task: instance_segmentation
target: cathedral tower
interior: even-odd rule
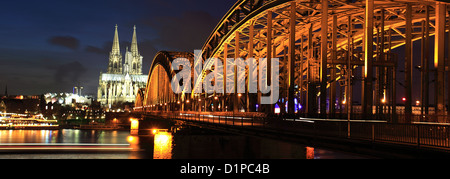
[[[104,107],[111,108],[123,109],[125,103],[133,103],[140,88],[145,88],[146,86],[148,75],[142,75],[142,61],[143,57],[139,54],[136,32],[136,26],[134,29],[130,51],[128,47],[126,47],[125,56],[125,63],[122,64],[122,57],[119,44],[118,26],[116,24],[112,50],[110,53],[107,73],[100,73],[98,91],[98,100]]]
[[[134,28],[131,46],[131,51],[126,50],[125,63],[124,65],[126,69],[124,72],[124,74],[128,73],[134,75],[141,75],[142,73],[142,63],[143,57],[139,54],[138,47],[136,31],[136,26],[134,26]]]
[[[120,52],[119,38],[118,35],[118,27],[116,24],[115,29],[115,33],[113,43],[112,50],[110,53],[108,69],[107,73],[116,74],[122,74],[122,56]]]

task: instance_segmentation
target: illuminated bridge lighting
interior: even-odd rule
[[[263,0],[257,1],[239,0],[224,16],[205,42],[202,49],[194,52],[180,52],[160,51],[155,56],[148,75],[147,88],[141,90],[141,96],[135,100],[136,113],[147,117],[186,121],[207,127],[226,126],[242,132],[251,129],[252,133],[267,133],[267,128],[285,132],[275,132],[275,136],[286,134],[302,134],[352,140],[354,138],[380,142],[391,142],[400,145],[417,145],[417,148],[440,147],[450,151],[449,135],[450,111],[450,80],[446,80],[446,49],[450,48],[446,34],[450,20],[450,3],[443,0],[332,0]],[[190,64],[191,71],[180,74],[187,65],[178,65],[184,68],[173,70],[172,66],[180,61]],[[272,89],[279,86],[277,99],[270,99],[274,104],[264,104],[263,99],[275,95]],[[166,147],[169,139],[162,137],[154,142]],[[419,71],[413,69],[413,59],[420,59]],[[314,148],[307,148],[309,158],[314,158]],[[433,90],[430,90],[430,74],[434,75]],[[186,81],[192,91],[179,86]],[[213,86],[214,90],[204,89],[204,86]],[[237,59],[247,60],[243,66]],[[258,84],[258,90],[251,89]]]
[[[329,1],[289,0],[273,1],[269,0],[255,1],[239,0],[228,12],[215,28],[205,43],[200,53],[159,51],[155,56],[148,75],[147,88],[140,90],[141,94],[136,100],[136,110],[141,112],[166,111],[221,113],[260,113],[268,116],[275,114],[284,115],[319,116],[323,118],[346,117],[383,120],[391,122],[409,122],[413,116],[420,120],[430,120],[419,116],[434,109],[438,116],[445,116],[447,101],[442,95],[447,93],[445,77],[445,41],[446,24],[450,24],[450,18],[447,12],[449,3],[441,1],[401,0],[397,1],[383,0],[350,1],[344,0]],[[238,91],[236,83],[232,84],[229,80],[244,79],[247,87],[256,82],[260,83],[270,81],[262,77],[252,81],[248,74],[258,74],[257,68],[245,68],[245,73],[232,72],[224,69],[229,59],[237,59],[262,58],[267,59],[278,58],[280,63],[279,79],[280,85],[279,102],[270,105],[260,104],[259,98],[267,94],[253,94],[248,90],[243,93]],[[181,94],[174,94],[171,81],[179,71],[172,71],[170,65],[176,59],[188,60],[193,69],[197,64],[203,67],[201,71],[194,71],[190,77],[192,93],[187,93],[183,88]],[[227,93],[213,93],[201,90],[207,76],[216,71],[221,75],[212,77],[212,82]],[[412,64],[413,55],[418,57],[430,54],[428,58],[423,58],[420,66],[421,78],[412,80],[413,72]],[[436,86],[438,94],[429,89],[428,72],[439,69],[444,73],[437,73]],[[413,90],[420,90],[420,103],[412,104],[417,97],[413,96]],[[412,42],[420,42],[421,50],[412,51]],[[432,58],[432,50],[423,44],[434,43],[436,48]],[[429,96],[437,98],[436,106],[430,106]],[[448,122],[447,117],[436,117],[435,122]],[[404,64],[408,66],[405,71],[400,71],[396,64]],[[400,75],[406,82],[400,87],[397,82]],[[213,63],[212,58],[219,60],[222,65]],[[401,91],[403,99],[395,95]],[[430,42],[429,36],[434,36],[434,42]],[[428,65],[434,59],[435,65]],[[365,73],[355,73],[363,69]],[[394,50],[400,47],[405,50]],[[406,58],[399,59],[399,55]],[[429,95],[423,94],[427,90]],[[269,63],[266,68],[272,67]],[[237,68],[233,65],[228,68]]]

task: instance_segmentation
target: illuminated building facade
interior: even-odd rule
[[[130,49],[126,48],[125,57],[125,61],[122,65],[122,56],[120,49],[117,25],[116,26],[112,50],[110,54],[107,73],[100,73],[98,91],[98,100],[102,105],[110,108],[113,106],[120,105],[124,103],[134,103],[138,89],[146,87],[147,75],[142,75],[142,61],[143,57],[139,54],[136,33],[136,26],[134,29],[131,47]]]

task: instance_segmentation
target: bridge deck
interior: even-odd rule
[[[401,147],[408,147],[418,151],[427,150],[450,154],[450,125],[446,124],[430,124],[426,123],[400,124],[387,123],[386,121],[366,120],[353,120],[349,122],[345,120],[321,119],[304,118],[296,119],[286,119],[274,117],[248,117],[218,116],[209,114],[195,113],[159,113],[147,113],[146,117],[154,117],[187,121],[195,125],[207,126],[211,127],[218,128],[232,132],[245,132],[260,136],[269,136],[283,138],[292,138],[305,137],[306,140],[314,140],[319,138],[350,142],[367,142],[371,145],[375,144],[382,144],[395,145]]]

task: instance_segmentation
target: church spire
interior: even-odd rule
[[[112,50],[110,54],[109,60],[108,73],[121,74],[122,72],[122,56],[120,52],[119,40],[118,33],[118,27],[116,23],[115,29],[115,33],[113,43]]]
[[[132,37],[131,52],[134,53],[132,54],[136,56],[140,53],[138,53],[138,49],[137,45],[138,47],[137,41],[136,30],[136,26],[134,26],[133,39]]]
[[[119,38],[118,35],[118,28],[117,23],[115,27],[115,32],[113,44],[111,53],[114,54],[120,54]]]

